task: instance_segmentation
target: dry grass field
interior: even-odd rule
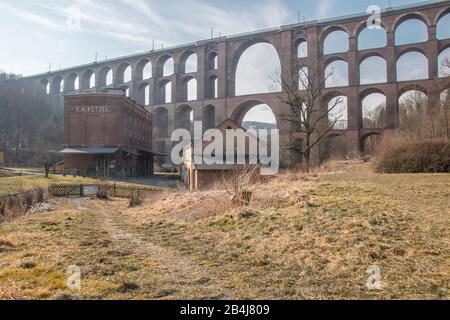
[[[49,175],[48,179],[44,178],[44,174],[34,174],[19,176],[9,176],[3,177],[0,174],[0,195],[15,194],[20,192],[38,187],[42,187],[45,189],[51,184],[91,184],[96,182],[96,180],[89,178],[78,177],[74,177],[69,175],[65,177],[61,175]]]
[[[178,191],[157,193],[140,207],[129,208],[126,200],[68,200],[51,212],[25,217],[0,226],[0,298],[7,299],[386,299],[449,299],[450,288],[450,174],[425,174],[385,175],[372,173],[369,167],[359,167],[347,172],[307,177],[299,173],[283,174],[273,180],[254,186],[254,201],[249,208],[232,208],[229,204],[229,196],[223,191],[192,193]],[[67,269],[71,264],[81,268],[81,290],[71,290],[66,287]],[[381,269],[382,285],[380,290],[369,290],[366,285],[369,276],[367,268],[375,264]]]

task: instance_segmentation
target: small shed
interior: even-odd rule
[[[193,147],[187,149],[183,156],[185,157],[180,171],[182,180],[187,189],[191,191],[203,190],[206,189],[211,188],[218,184],[222,184],[224,179],[230,171],[238,169],[248,165],[240,166],[229,164],[195,164],[194,162]],[[244,128],[232,119],[227,119],[215,128],[221,131],[224,137],[224,149],[226,145],[226,130],[232,129],[233,130],[244,130],[250,139],[254,139],[255,142],[262,143],[257,137],[251,134]],[[248,140],[246,140],[246,156],[247,160],[254,157],[258,157],[258,155],[250,155]],[[260,175],[260,170],[255,171],[255,175]],[[203,145],[204,149],[208,144],[208,143]]]
[[[64,161],[61,161],[50,167],[50,173],[53,174],[63,174],[64,172]]]

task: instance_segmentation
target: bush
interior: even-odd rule
[[[379,160],[377,162],[376,168],[377,172],[390,173],[445,173],[450,172],[450,143],[443,141],[422,141],[420,142],[401,142],[385,146],[381,153]]]
[[[108,186],[105,184],[100,184],[102,185],[98,185],[96,195],[98,199],[101,199],[105,200],[109,198],[108,195]]]
[[[139,191],[133,191],[131,195],[129,201],[129,205],[130,207],[134,207],[139,206],[143,204],[144,200],[143,196],[141,195]]]

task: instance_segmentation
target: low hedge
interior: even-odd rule
[[[382,152],[377,163],[376,168],[377,172],[388,173],[450,173],[450,143],[443,141],[424,141],[422,142],[406,142],[388,147]]]

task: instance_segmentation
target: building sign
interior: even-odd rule
[[[107,106],[76,106],[75,109],[76,109],[76,113],[111,113],[111,107]]]

